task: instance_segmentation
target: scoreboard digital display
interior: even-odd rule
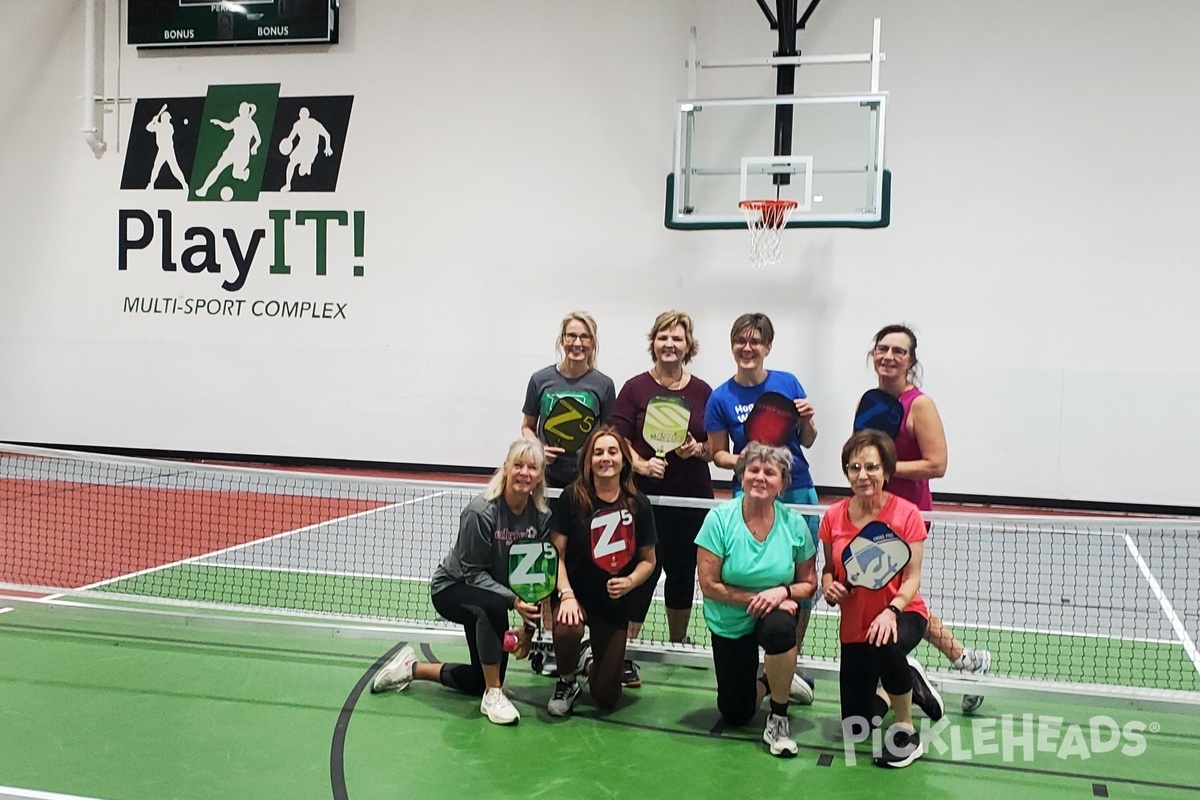
[[[128,0],[127,37],[129,44],[141,48],[257,44],[336,43],[338,39],[338,13],[340,0],[245,0],[217,2],[210,0]]]

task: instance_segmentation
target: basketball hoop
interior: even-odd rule
[[[738,203],[745,217],[752,239],[750,263],[755,266],[779,264],[782,260],[781,245],[781,235],[792,213],[798,206],[797,201],[784,199],[768,200],[744,200]]]

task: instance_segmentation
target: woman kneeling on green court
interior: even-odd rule
[[[630,592],[644,583],[655,570],[656,522],[649,502],[633,483],[633,463],[629,443],[610,425],[601,425],[592,432],[581,450],[579,477],[564,490],[553,511],[552,540],[559,553],[558,588],[553,639],[560,677],[546,709],[552,716],[568,716],[581,692],[577,676],[588,677],[590,694],[597,707],[611,710],[621,697],[628,628],[636,599]],[[590,630],[591,658],[580,649],[585,623]]]
[[[792,457],[789,449],[750,442],[740,453],[734,469],[744,494],[710,510],[697,537],[699,581],[704,598],[704,616],[710,631],[717,685],[717,705],[725,723],[737,727],[750,722],[765,696],[770,696],[770,710],[762,737],[774,756],[795,756],[798,748],[791,736],[787,712],[792,682],[802,680],[794,674],[797,651],[796,632],[798,601],[812,597],[816,589],[815,550],[805,520],[777,499],[789,482]],[[765,673],[758,675],[759,647],[765,651]]]
[[[932,720],[940,719],[945,708],[935,688],[929,683],[921,665],[908,655],[921,641],[927,626],[928,610],[919,592],[926,529],[920,511],[910,502],[884,489],[898,461],[892,439],[880,430],[868,429],[854,433],[842,448],[842,461],[853,495],[831,506],[820,522],[819,537],[823,545],[822,593],[827,602],[840,608],[840,687],[843,733],[851,740],[862,741],[872,728],[880,726],[890,705],[897,721],[890,727],[875,764],[885,767],[905,767],[923,754],[923,746],[912,722],[912,703],[919,705]]]
[[[540,575],[526,565],[539,562],[550,535],[550,514],[545,498],[545,459],[541,443],[528,437],[511,444],[503,466],[495,473],[482,494],[471,501],[461,513],[458,539],[434,574],[431,581],[432,604],[441,616],[464,627],[471,660],[469,664],[419,663],[412,648],[406,646],[375,675],[371,692],[406,689],[413,680],[432,681],[473,696],[482,696],[480,711],[496,724],[511,724],[519,721],[519,713],[501,689],[508,657],[502,645],[509,625],[509,610],[515,609],[525,621],[524,631],[539,618],[539,606],[521,600],[512,589],[519,575],[544,583],[547,593],[554,587],[554,574]],[[519,647],[528,650],[528,633]]]

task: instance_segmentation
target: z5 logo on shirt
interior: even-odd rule
[[[636,530],[632,513],[625,509],[607,509],[594,513],[590,523],[590,534],[592,558],[596,565],[613,576],[631,562],[636,548]]]

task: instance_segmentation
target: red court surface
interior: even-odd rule
[[[60,588],[74,588],[187,559],[384,506],[379,501],[238,492],[84,484],[55,481],[0,479],[0,499],[4,500],[0,523],[0,582]]]

